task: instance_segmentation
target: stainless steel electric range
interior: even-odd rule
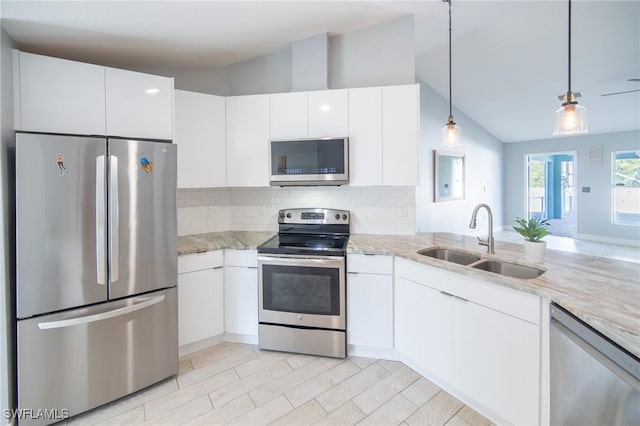
[[[283,210],[279,212],[279,234],[258,247],[259,287],[259,347],[265,349],[346,358],[346,250],[348,242],[350,225],[350,211],[313,208]]]

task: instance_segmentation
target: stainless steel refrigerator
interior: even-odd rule
[[[177,301],[176,146],[171,143],[108,138],[16,133],[17,325],[18,409],[54,411],[28,411],[19,424],[44,424],[55,422],[51,417],[77,414],[153,384],[178,372]]]

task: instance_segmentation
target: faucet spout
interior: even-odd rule
[[[487,246],[487,252],[491,254],[495,253],[494,247],[493,226],[493,218],[491,209],[488,205],[484,203],[480,203],[473,209],[472,216],[469,227],[472,229],[476,229],[477,215],[481,208],[485,208],[488,213],[488,236],[486,240],[478,238],[479,244]]]

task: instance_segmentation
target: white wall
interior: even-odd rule
[[[482,235],[487,233],[487,218],[483,209],[478,217],[477,227],[475,231],[468,227],[473,209],[478,203],[486,203],[491,207],[494,218],[494,226],[499,226],[503,219],[502,171],[503,143],[471,119],[455,108],[453,112],[455,120],[462,130],[462,146],[456,150],[465,154],[465,166],[466,196],[464,200],[434,203],[434,171],[433,150],[441,150],[441,128],[445,126],[449,113],[448,101],[419,79],[420,86],[421,118],[421,129],[419,159],[419,184],[416,189],[417,227],[418,232],[450,232],[462,234],[475,234]]]
[[[413,15],[387,22],[329,38],[328,53],[328,69],[329,89],[404,84],[415,83],[414,24]],[[138,68],[134,70],[155,74],[174,77],[176,89],[227,96],[267,93],[279,93],[293,91],[292,72],[292,45],[260,57],[225,67],[189,69],[165,68]]]
[[[633,150],[640,150],[640,131],[567,137],[505,144],[504,168],[506,179],[504,184],[505,204],[505,220],[508,225],[518,216],[522,217],[526,216],[525,205],[526,190],[525,171],[525,154],[577,151],[577,168],[576,173],[577,185],[577,237],[588,239],[618,239],[638,242],[640,238],[640,226],[616,225],[611,223],[611,196],[612,192],[611,177],[611,155],[612,151]],[[588,152],[591,146],[601,147],[602,153],[601,165],[596,167],[589,165]],[[591,187],[591,193],[582,193],[582,187]]]
[[[365,233],[388,234],[413,234],[415,230],[415,191],[413,187],[342,187],[284,187],[212,189],[178,190],[178,235],[187,235],[205,232],[216,232],[228,230],[277,231],[277,210],[288,208],[321,207],[349,210],[352,215],[351,232],[361,234]]]
[[[14,374],[13,345],[15,337],[13,327],[14,312],[13,308],[14,292],[13,288],[14,276],[13,270],[14,258],[14,219],[13,215],[14,203],[14,155],[15,139],[13,123],[13,86],[12,55],[13,41],[4,29],[0,29],[0,191],[2,203],[0,207],[0,344],[0,413],[4,414],[4,410],[15,406],[14,385]],[[9,424],[4,415],[0,415],[0,424]]]
[[[329,84],[332,89],[415,83],[415,53],[414,16],[408,16],[403,18],[358,30],[330,38],[329,45]]]
[[[232,95],[244,95],[287,92],[291,91],[292,83],[291,54],[291,46],[272,53],[268,55],[231,65],[229,68],[229,93]]]

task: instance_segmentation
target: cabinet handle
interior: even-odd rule
[[[357,275],[359,273],[357,272],[346,272],[349,274],[353,275]]]
[[[469,300],[463,298],[450,293],[444,291],[440,291],[440,293],[446,296],[455,298],[465,302],[469,302]]]
[[[214,270],[221,269],[224,267],[222,266],[218,266],[211,268]]]

